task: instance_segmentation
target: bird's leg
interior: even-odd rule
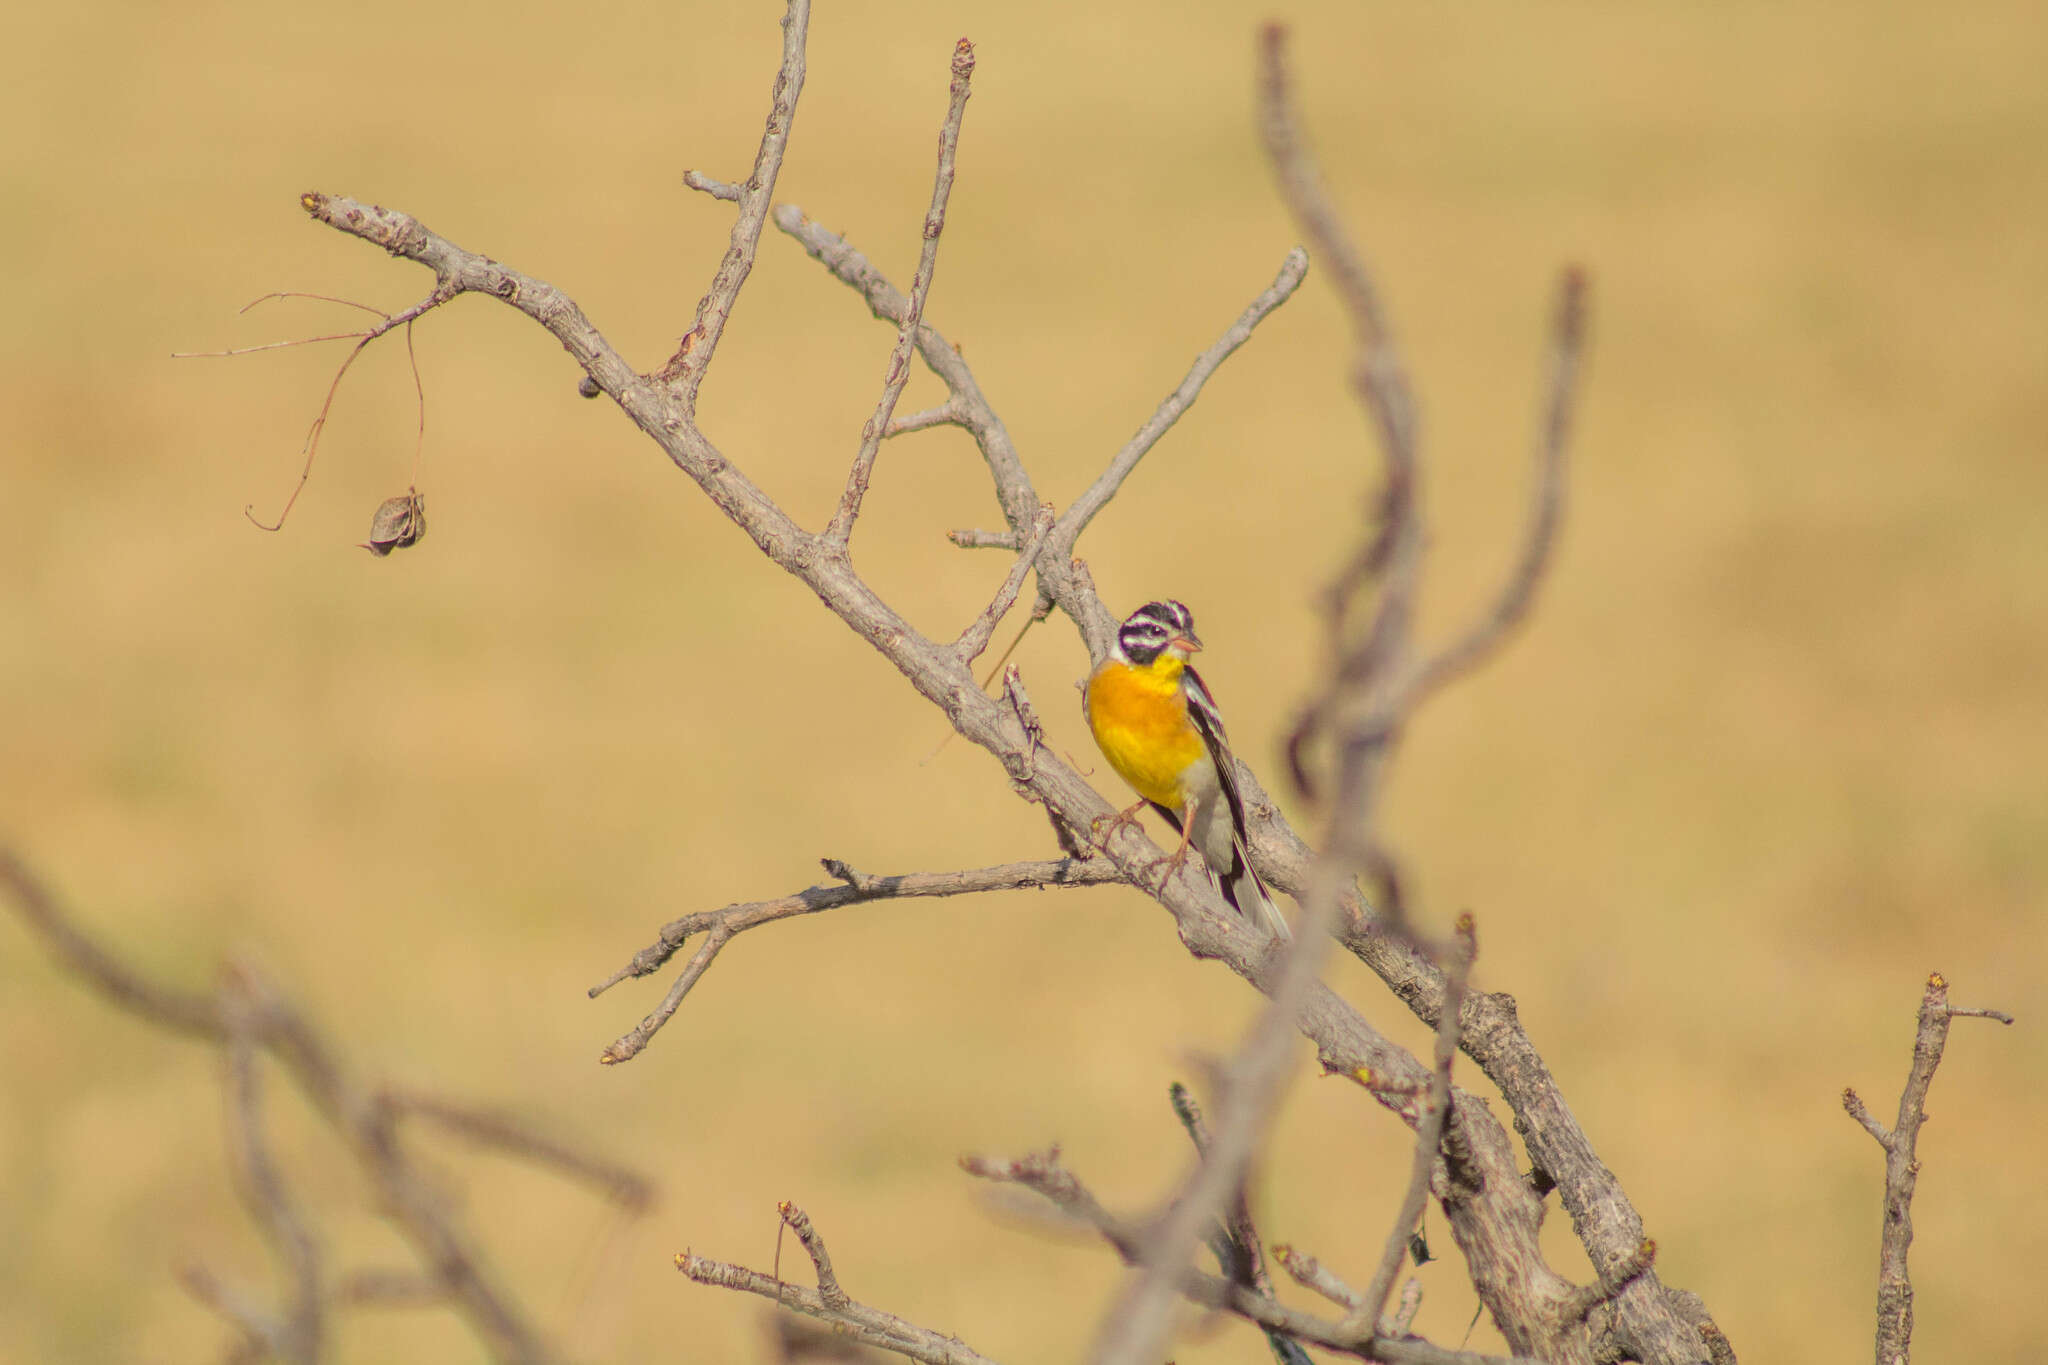
[[[1188,853],[1193,827],[1200,809],[1198,800],[1189,799],[1186,803],[1181,814],[1181,828],[1179,840],[1174,852],[1160,861],[1161,874],[1156,890],[1163,892],[1167,884],[1183,865]]]
[[[1100,815],[1091,819],[1089,830],[1092,842],[1105,851],[1119,828],[1135,823],[1138,813],[1148,805],[1148,801],[1142,798],[1106,821]]]

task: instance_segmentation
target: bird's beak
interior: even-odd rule
[[[1191,653],[1200,651],[1203,647],[1202,642],[1191,631],[1177,636],[1169,642],[1170,646],[1182,648]]]

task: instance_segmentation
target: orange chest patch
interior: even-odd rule
[[[1112,661],[1091,677],[1086,692],[1086,715],[1099,748],[1118,773],[1144,798],[1178,811],[1183,804],[1182,775],[1206,757],[1206,745],[1188,715],[1178,669],[1143,668]]]

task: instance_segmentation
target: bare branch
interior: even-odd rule
[[[1950,1007],[1947,980],[1937,971],[1928,977],[1919,1009],[1911,1067],[1901,1095],[1896,1124],[1888,1131],[1871,1115],[1851,1088],[1843,1090],[1843,1107],[1885,1148],[1886,1164],[1877,1294],[1876,1365],[1909,1365],[1913,1327],[1913,1288],[1908,1267],[1908,1252],[1914,1236],[1910,1210],[1921,1166],[1916,1154],[1917,1136],[1926,1117],[1925,1100],[1945,1048],[1950,1020],[1956,1016],[1988,1018],[2009,1025],[2014,1021],[2007,1013],[1995,1009]]]
[[[352,1307],[403,1309],[445,1306],[447,1299],[446,1288],[435,1278],[408,1270],[388,1269],[364,1269],[345,1273],[339,1278],[334,1291],[335,1303]]]
[[[997,625],[1015,603],[1025,578],[1033,568],[1053,528],[1052,508],[1044,507],[1023,548],[1018,554],[997,593],[990,603],[962,633],[953,646],[963,664],[971,664],[986,648]]]
[[[960,424],[973,436],[988,468],[1012,538],[1002,547],[1014,549],[1027,533],[1042,503],[1008,431],[981,390],[959,349],[928,323],[920,325],[917,335],[918,352],[930,370],[949,388],[949,402],[961,408]],[[908,301],[867,258],[844,239],[807,217],[799,207],[785,203],[775,211],[776,226],[795,239],[838,280],[859,293],[877,320],[900,324],[907,314]],[[1077,562],[1055,553],[1041,557],[1040,580],[1046,591],[1077,624],[1094,660],[1105,656],[1113,643],[1116,624]],[[955,544],[968,544],[955,535]]]
[[[1405,1282],[1393,1317],[1384,1321],[1380,1333],[1382,1337],[1395,1338],[1409,1335],[1423,1296],[1423,1286],[1420,1279],[1412,1277]]]
[[[1188,1267],[1182,1270],[1177,1292],[1200,1306],[1229,1311],[1274,1334],[1367,1359],[1414,1365],[1539,1365],[1525,1357],[1498,1357],[1444,1349],[1417,1340],[1387,1340],[1288,1307],[1232,1281]],[[962,1156],[960,1164],[969,1174],[992,1181],[1017,1184],[1037,1192],[1074,1220],[1094,1228],[1127,1263],[1138,1264],[1146,1235],[1108,1213],[1087,1188],[1060,1164],[1058,1148],[1012,1161],[976,1156]]]
[[[810,1290],[738,1265],[697,1256],[687,1250],[675,1256],[675,1266],[696,1283],[757,1294],[788,1308],[831,1324],[837,1333],[929,1365],[996,1365],[961,1341],[850,1299],[839,1289],[821,1242],[801,1212],[786,1202],[780,1206],[786,1221],[793,1215],[802,1219],[803,1227],[790,1223],[811,1252],[819,1273],[820,1290]]]
[[[260,528],[269,531],[280,530],[307,482],[341,382],[354,363],[371,344],[398,327],[405,327],[409,353],[411,348],[411,326],[419,317],[453,297],[438,286],[424,299],[398,314],[388,316],[371,328],[355,335],[359,338],[338,367],[302,446],[303,461],[301,474],[275,521],[268,524],[256,517],[251,507],[244,507],[245,517]],[[420,436],[423,447],[424,403],[422,390]],[[416,449],[415,470],[417,475],[418,453]],[[417,382],[416,359],[413,371]]]
[[[541,1166],[548,1167],[590,1186],[626,1212],[637,1215],[651,1207],[655,1196],[653,1185],[643,1174],[540,1133],[510,1114],[462,1105],[423,1092],[386,1087],[378,1093],[380,1101],[399,1115],[424,1119],[478,1146],[497,1150]]]
[[[944,425],[963,425],[964,413],[950,398],[947,402],[900,419],[892,419],[885,432],[885,437],[891,438]]]
[[[739,207],[729,246],[698,309],[694,326],[656,377],[669,386],[687,418],[695,413],[698,391],[740,291],[751,270],[789,138],[805,74],[805,48],[811,0],[789,0],[782,24],[784,32],[782,57],[771,96],[771,107],[751,175],[733,198]],[[696,184],[686,172],[684,183],[723,199],[719,183],[702,176]]]
[[[1274,1247],[1274,1254],[1282,1266],[1295,1281],[1345,1309],[1347,1320],[1364,1310],[1365,1296],[1333,1274],[1315,1258],[1287,1244],[1279,1244]]]
[[[229,1353],[230,1360],[254,1360],[271,1357],[288,1361],[308,1359],[301,1355],[293,1355],[288,1327],[244,1291],[223,1281],[209,1268],[196,1261],[178,1266],[174,1277],[194,1300],[226,1319],[241,1334],[241,1342]]]
[[[229,1030],[214,996],[165,986],[136,972],[75,926],[52,894],[11,849],[0,845],[0,885],[5,887],[31,929],[42,937],[61,965],[115,1005],[156,1025],[218,1042],[226,1039]]]
[[[702,933],[706,938],[656,1011],[606,1049],[600,1060],[611,1065],[637,1056],[670,1017],[725,944],[740,933],[775,921],[869,901],[967,894],[1032,887],[1098,885],[1122,880],[1122,873],[1109,862],[1084,862],[1069,858],[951,872],[875,877],[849,872],[838,886],[819,885],[776,900],[738,904],[673,920],[663,928],[657,941],[588,992],[593,998],[621,981],[658,972],[691,935]]]
[[[261,1126],[262,1087],[255,1054],[256,1044],[230,989],[228,1010],[236,1025],[229,1034],[226,1051],[226,1087],[228,1102],[228,1144],[238,1191],[251,1216],[265,1236],[289,1276],[289,1296],[270,1348],[282,1359],[310,1365],[321,1356],[323,1333],[321,1253],[316,1241],[289,1196]]]
[[[783,1223],[795,1233],[813,1264],[821,1302],[836,1310],[844,1310],[851,1301],[839,1283],[823,1240],[806,1213],[792,1202],[784,1200],[778,1206],[778,1213]]]
[[[1156,1357],[1164,1346],[1183,1272],[1212,1220],[1241,1190],[1249,1165],[1282,1093],[1297,1027],[1295,1017],[1319,982],[1320,964],[1328,945],[1326,925],[1329,905],[1308,904],[1298,936],[1286,945],[1266,1005],[1237,1052],[1220,1073],[1221,1113],[1212,1139],[1163,1222],[1148,1235],[1137,1263],[1138,1270],[1103,1320],[1089,1358],[1104,1365],[1139,1365]]]
[[[930,205],[923,224],[921,253],[897,339],[891,354],[881,398],[867,424],[840,503],[823,536],[829,541],[844,547],[864,499],[880,444],[909,375],[909,360],[933,277],[938,247],[954,177],[957,146],[975,63],[973,45],[964,37],[957,42],[952,60],[948,110],[939,135],[938,163]]]
[[[1481,664],[1526,617],[1551,559],[1563,508],[1566,455],[1578,372],[1584,343],[1586,278],[1583,271],[1572,267],[1560,279],[1552,330],[1545,409],[1536,445],[1534,490],[1519,555],[1490,611],[1457,640],[1419,666],[1392,709],[1404,714],[1445,683]]]
[[[1411,464],[1416,446],[1414,405],[1411,391],[1369,271],[1336,212],[1302,136],[1294,110],[1285,55],[1286,29],[1273,23],[1262,31],[1259,76],[1259,120],[1268,156],[1274,167],[1283,199],[1308,238],[1311,254],[1322,260],[1350,320],[1360,353],[1353,378],[1379,423],[1384,454],[1392,465]]]
[[[1270,1298],[1273,1289],[1264,1259],[1263,1245],[1251,1214],[1244,1184],[1240,1183],[1218,1223],[1212,1245],[1225,1276]],[[1177,1081],[1169,1089],[1170,1103],[1200,1156],[1206,1156],[1213,1142],[1201,1110],[1188,1089]]]
[[[949,540],[956,546],[961,548],[1002,549],[1014,552],[1018,547],[1017,537],[1011,532],[994,532],[977,529],[955,529],[947,533]]]
[[[689,188],[706,194],[715,199],[737,203],[743,198],[744,187],[716,179],[693,169],[684,171],[683,183]]]
[[[1056,554],[1070,555],[1081,534],[1116,494],[1140,461],[1194,403],[1205,384],[1226,359],[1247,341],[1256,327],[1295,292],[1308,271],[1308,254],[1298,246],[1288,253],[1272,285],[1262,291],[1213,345],[1199,355],[1180,384],[1160,405],[1134,436],[1116,453],[1103,473],[1061,516],[1055,535]]]
[[[1881,1146],[1889,1150],[1892,1142],[1892,1132],[1876,1119],[1852,1087],[1845,1087],[1841,1097],[1844,1108]]]
[[[1347,1321],[1357,1326],[1377,1323],[1408,1250],[1410,1239],[1425,1207],[1450,1112],[1452,1066],[1457,1054],[1463,1004],[1469,975],[1477,954],[1476,933],[1471,914],[1461,915],[1456,930],[1458,948],[1449,964],[1445,999],[1436,1035],[1433,1070],[1427,1098],[1417,1117],[1415,1151],[1408,1188],[1387,1239],[1380,1262],[1361,1302]]]

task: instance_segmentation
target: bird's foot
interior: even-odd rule
[[[1106,852],[1110,842],[1121,827],[1135,824],[1138,815],[1148,803],[1142,799],[1105,820],[1102,816],[1092,817],[1089,827],[1090,840],[1098,848]]]

